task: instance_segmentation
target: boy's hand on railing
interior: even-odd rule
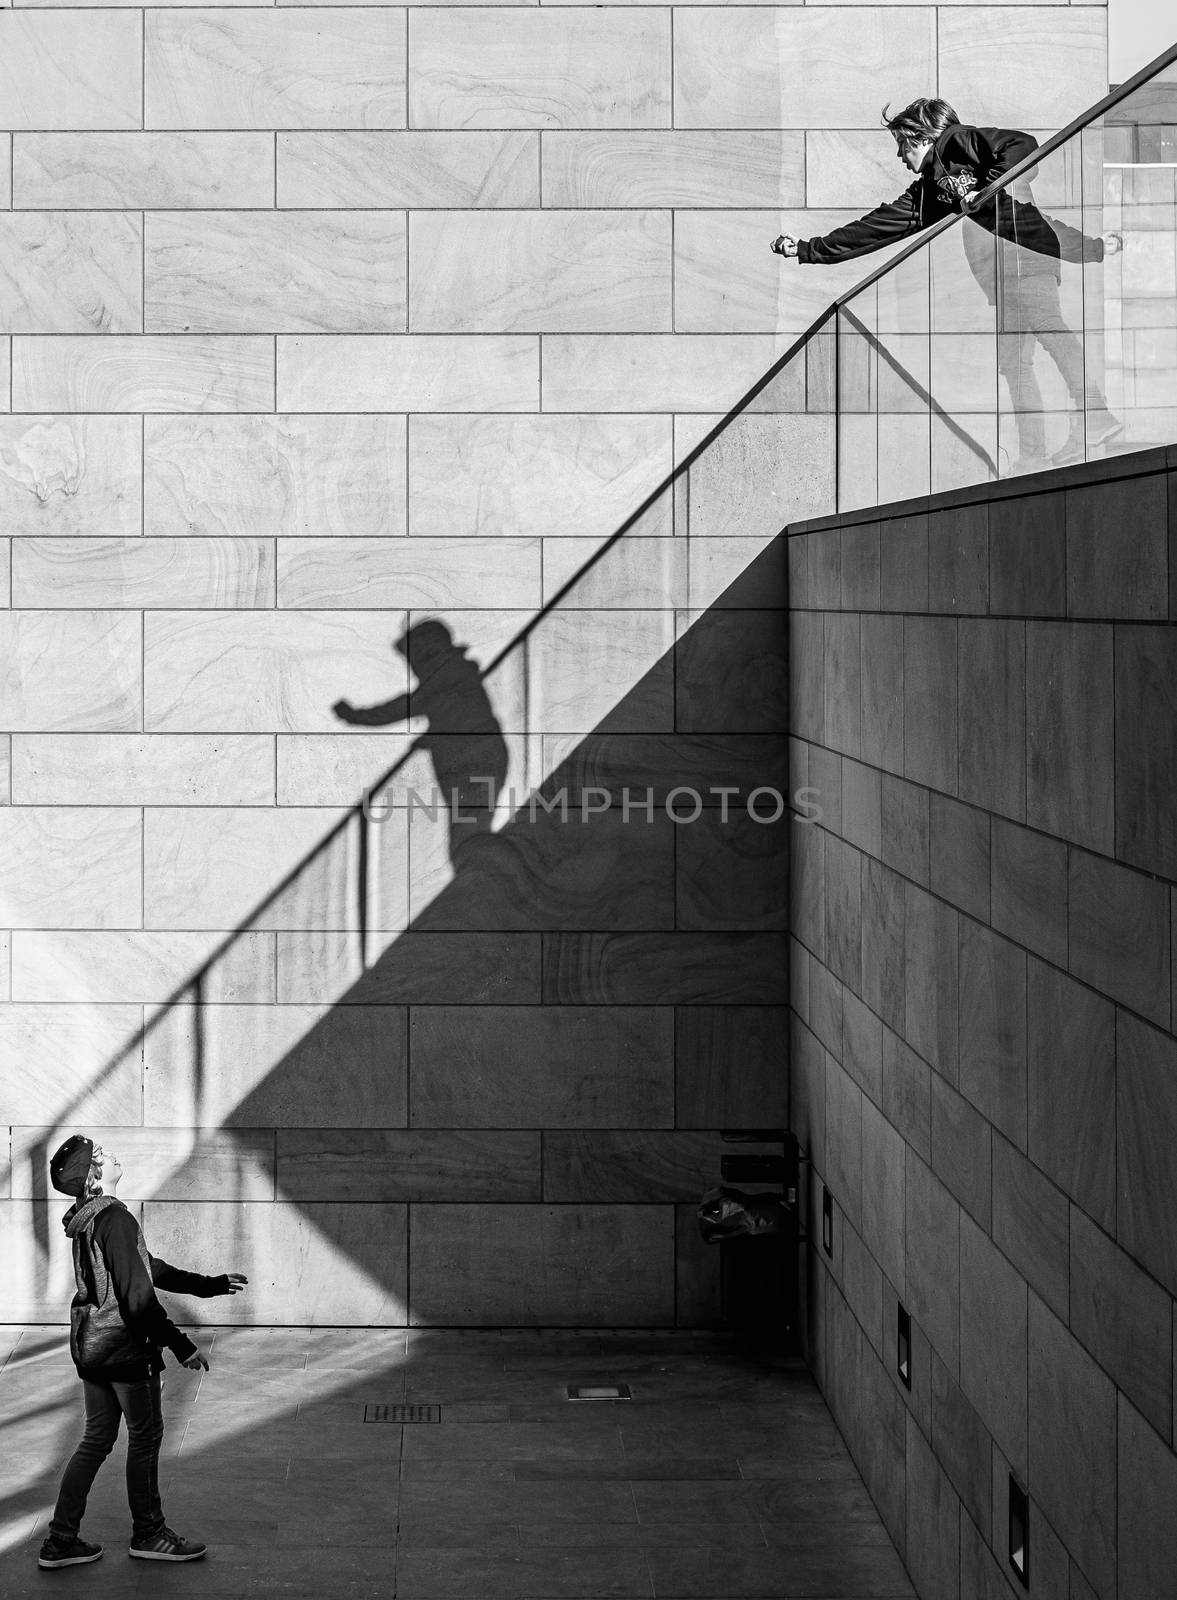
[[[771,250],[785,258],[795,258],[798,254],[798,242],[796,238],[787,234],[781,234],[770,245]]]

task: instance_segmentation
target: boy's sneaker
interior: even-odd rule
[[[129,1547],[129,1555],[136,1558],[165,1561],[190,1561],[205,1557],[207,1545],[197,1541],[189,1541],[182,1538],[165,1525],[157,1535],[145,1539],[133,1538]]]
[[[104,1551],[100,1545],[90,1544],[77,1537],[68,1541],[60,1541],[50,1535],[43,1541],[38,1558],[39,1567],[49,1569],[97,1561]]]

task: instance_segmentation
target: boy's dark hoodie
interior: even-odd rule
[[[81,1378],[93,1381],[142,1382],[164,1367],[162,1348],[170,1349],[180,1363],[191,1358],[198,1349],[170,1320],[155,1294],[155,1287],[202,1298],[231,1293],[228,1276],[210,1277],[182,1271],[149,1254],[141,1228],[127,1207],[114,1196],[98,1195],[86,1202],[78,1201],[63,1216],[63,1226],[71,1241],[77,1291],[71,1304],[70,1353]]]

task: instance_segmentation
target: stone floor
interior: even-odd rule
[[[172,1527],[211,1546],[205,1562],[169,1567],[129,1561],[121,1443],[96,1482],[83,1532],[107,1547],[100,1563],[43,1574],[34,1564],[62,1465],[79,1434],[80,1394],[61,1328],[0,1328],[0,1591],[9,1600],[71,1589],[93,1600],[134,1595],[403,1597],[407,1600],[592,1597],[734,1600],[738,1597],[897,1600],[914,1594],[817,1389],[801,1365],[748,1355],[720,1336],[637,1333],[328,1329],[208,1330],[198,1335],[212,1365],[207,1375],[169,1366],[165,1386],[164,1505]],[[364,1406],[404,1402],[440,1406],[440,1423],[364,1423]],[[569,1402],[567,1383],[628,1383],[631,1401]]]

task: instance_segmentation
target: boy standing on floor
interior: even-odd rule
[[[158,1462],[163,1435],[161,1396],[162,1345],[168,1347],[186,1368],[208,1371],[209,1363],[196,1345],[170,1321],[153,1288],[203,1297],[242,1292],[248,1279],[237,1273],[211,1277],[180,1271],[148,1253],[140,1225],[114,1194],[123,1171],[116,1156],[97,1148],[84,1135],[74,1135],[58,1149],[49,1166],[54,1188],[76,1199],[62,1221],[72,1245],[77,1291],[71,1305],[70,1352],[83,1384],[86,1420],[83,1438],[65,1470],[49,1530],[37,1560],[42,1569],[96,1561],[103,1549],[79,1537],[88,1494],[98,1470],[114,1445],[122,1416],[126,1416],[128,1437],[126,1479],[133,1524],[129,1555],[143,1559],[186,1562],[204,1557],[207,1545],[178,1537],[166,1524],[159,1495]]]

